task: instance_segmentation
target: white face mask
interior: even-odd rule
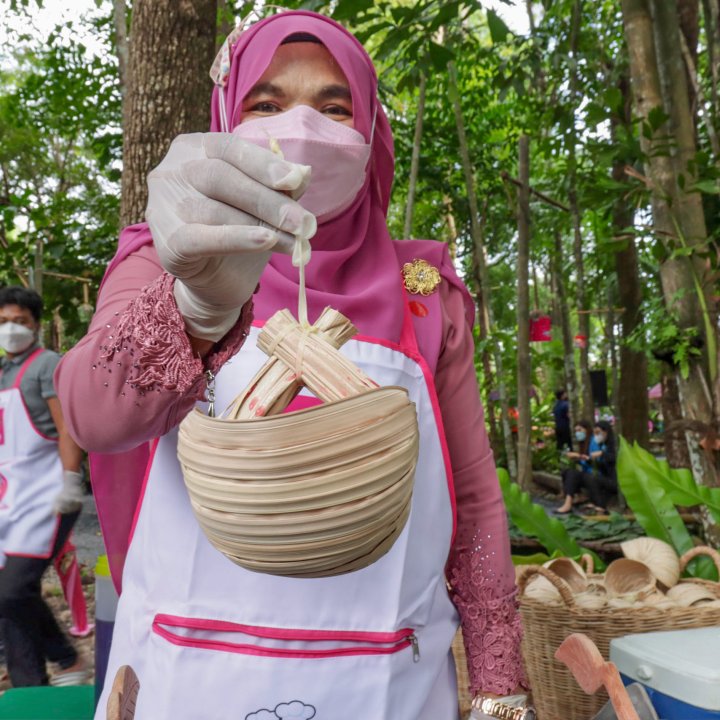
[[[20,324],[11,322],[7,322],[0,325],[0,346],[7,352],[13,354],[19,354],[31,346],[35,339],[35,335],[34,331]]]
[[[233,133],[248,141],[263,147],[269,147],[270,139],[277,140],[286,161],[312,166],[310,184],[298,203],[315,216],[320,224],[337,216],[352,204],[365,182],[372,141],[368,144],[359,132],[339,122],[329,119],[321,113],[305,105],[299,105],[285,112],[248,121],[234,128]]]

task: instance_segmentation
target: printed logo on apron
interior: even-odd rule
[[[281,703],[276,706],[274,710],[261,709],[247,715],[244,720],[310,720],[316,716],[316,709],[312,706],[296,700],[286,703]]]

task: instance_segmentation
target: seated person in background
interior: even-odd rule
[[[585,419],[581,419],[574,425],[573,432],[577,450],[569,450],[564,453],[564,457],[575,462],[573,466],[565,468],[562,472],[562,481],[564,497],[564,502],[555,512],[561,514],[568,514],[574,505],[580,501],[580,491],[584,484],[583,479],[584,475],[590,475],[592,471],[590,452],[597,449],[594,445],[591,423]]]
[[[595,509],[607,514],[607,505],[611,496],[617,493],[618,487],[616,467],[617,450],[614,432],[610,423],[604,420],[600,420],[595,423],[593,430],[593,439],[597,448],[589,453],[594,469],[591,482],[586,488],[592,504],[591,509]]]
[[[578,460],[581,469],[571,469],[563,473],[563,488],[565,495],[565,501],[555,512],[565,514],[571,510],[574,496],[583,488],[589,499],[587,510],[594,513],[606,514],[609,497],[617,492],[616,455],[616,446],[614,433],[610,424],[605,420],[595,422],[592,438],[588,441],[589,422],[581,421],[575,426],[576,440],[588,443],[584,449],[581,445],[580,453],[568,453],[567,456]]]

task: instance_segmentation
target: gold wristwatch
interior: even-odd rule
[[[498,699],[480,696],[475,698],[472,703],[473,708],[491,717],[501,720],[536,720],[536,713],[534,708],[530,706],[524,706],[518,707],[506,704]]]

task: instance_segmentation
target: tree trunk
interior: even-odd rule
[[[466,184],[466,188],[470,212],[471,230],[473,241],[473,262],[477,263],[478,271],[481,282],[479,289],[482,299],[480,322],[485,324],[485,336],[489,335],[489,329],[492,323],[492,315],[490,299],[490,281],[486,263],[484,241],[479,221],[478,206],[473,172],[467,140],[457,81],[457,73],[455,65],[452,61],[448,66],[448,89],[455,117],[460,152]],[[502,424],[509,474],[513,480],[517,479],[517,469],[513,439],[509,419],[509,407],[503,369],[502,355],[499,348],[495,347],[493,353],[502,413]]]
[[[661,381],[662,391],[661,405],[664,428],[663,436],[664,446],[664,453],[669,464],[674,468],[689,468],[691,464],[687,443],[682,428],[683,417],[675,375],[673,372],[664,371]]]
[[[518,193],[518,240],[517,281],[518,366],[517,370],[518,414],[518,481],[522,489],[529,490],[532,478],[532,460],[530,442],[531,428],[530,398],[531,370],[529,334],[529,273],[530,227],[529,186],[529,139],[527,135],[522,135],[519,140],[519,179],[521,183]]]
[[[720,3],[716,0],[702,0],[703,12],[703,20],[710,75],[710,96],[711,104],[709,114],[708,123],[716,127],[716,122],[720,113],[720,103],[718,89],[720,81]]]
[[[127,90],[128,80],[129,49],[127,35],[127,6],[125,0],[113,0],[113,19],[115,34],[115,47],[118,60],[118,65],[121,96],[125,99]]]
[[[681,34],[687,46],[691,61],[693,67],[697,67],[699,34],[699,15],[700,9],[698,0],[677,0],[677,7],[678,20]],[[695,108],[698,99],[691,83],[688,83],[689,97],[689,107]],[[687,66],[686,70],[687,76],[686,82],[689,81],[691,69]]]
[[[667,239],[668,249],[691,248],[706,241],[703,215],[698,192],[681,192],[677,179],[683,174],[687,188],[694,181],[688,162],[694,155],[694,135],[689,110],[685,71],[677,37],[677,8],[674,0],[662,0],[651,4],[646,0],[621,0],[637,114],[644,119],[653,108],[663,107],[671,119],[649,138],[641,137],[646,157],[646,173],[652,181],[653,216],[656,234]],[[697,427],[704,427],[707,436],[715,421],[712,394],[717,372],[717,311],[708,302],[709,287],[705,287],[697,259],[671,253],[661,264],[660,271],[666,307],[676,315],[681,328],[696,328],[705,338],[705,355],[701,358],[690,358],[687,378],[678,370],[675,375],[686,432],[685,436],[694,477],[699,484],[718,486],[717,466],[699,445],[704,433],[697,433]],[[720,528],[706,511],[702,520],[707,542],[716,545],[720,543]],[[654,151],[656,145],[667,145],[668,135],[674,148],[673,157]]]
[[[576,302],[578,310],[588,310],[585,284],[582,229],[581,230],[582,216],[577,195],[577,135],[574,115],[580,100],[578,90],[578,73],[577,62],[579,38],[582,15],[582,0],[575,0],[571,24],[570,46],[573,62],[573,68],[569,80],[571,110],[573,114],[572,127],[570,133],[568,155],[568,181],[569,187],[568,196],[573,228],[573,253],[575,261],[576,283]],[[578,332],[584,339],[579,348],[580,383],[579,392],[582,416],[593,422],[594,408],[589,370],[590,314],[581,312],[578,315]]]
[[[631,335],[641,323],[642,284],[639,272],[638,257],[635,237],[631,230],[634,224],[634,209],[623,195],[619,195],[613,207],[612,220],[614,237],[623,239],[623,245],[615,254],[615,268],[618,280],[619,305],[624,309],[621,318],[622,336],[620,346],[620,366],[616,410],[619,416],[623,435],[630,442],[637,442],[644,447],[648,447],[648,428],[649,402],[647,394],[648,376],[647,357],[645,352],[632,349],[627,343]],[[618,83],[623,99],[623,115],[612,119],[613,134],[617,125],[622,124],[629,128],[632,120],[629,81],[628,77],[621,77]],[[612,169],[612,178],[620,184],[625,181],[624,162],[616,161]]]
[[[570,405],[571,423],[576,423],[581,417],[580,410],[572,333],[570,319],[569,303],[565,286],[563,260],[564,253],[561,232],[555,231],[555,246],[553,260],[553,273],[555,281],[559,315],[561,328],[563,349],[563,359],[565,387]],[[586,418],[591,422],[593,418]]]
[[[618,410],[619,404],[618,389],[619,383],[619,364],[617,350],[617,339],[615,330],[616,318],[614,306],[615,302],[615,293],[613,287],[608,293],[608,312],[606,316],[606,332],[611,370],[611,390],[609,401],[615,415],[619,415]],[[617,425],[617,433],[624,433],[621,418],[619,418]]]
[[[420,79],[418,105],[413,144],[406,210],[405,217],[403,237],[405,239],[412,237],[413,216],[417,181],[419,170],[420,151],[426,94],[426,78],[424,74],[420,74]]]
[[[123,226],[137,222],[143,218],[147,199],[146,175],[160,162],[173,138],[179,134],[207,130],[209,125],[209,103],[212,87],[208,73],[214,57],[216,26],[217,0],[135,0],[130,33],[129,76],[124,116],[124,133],[121,220]]]

